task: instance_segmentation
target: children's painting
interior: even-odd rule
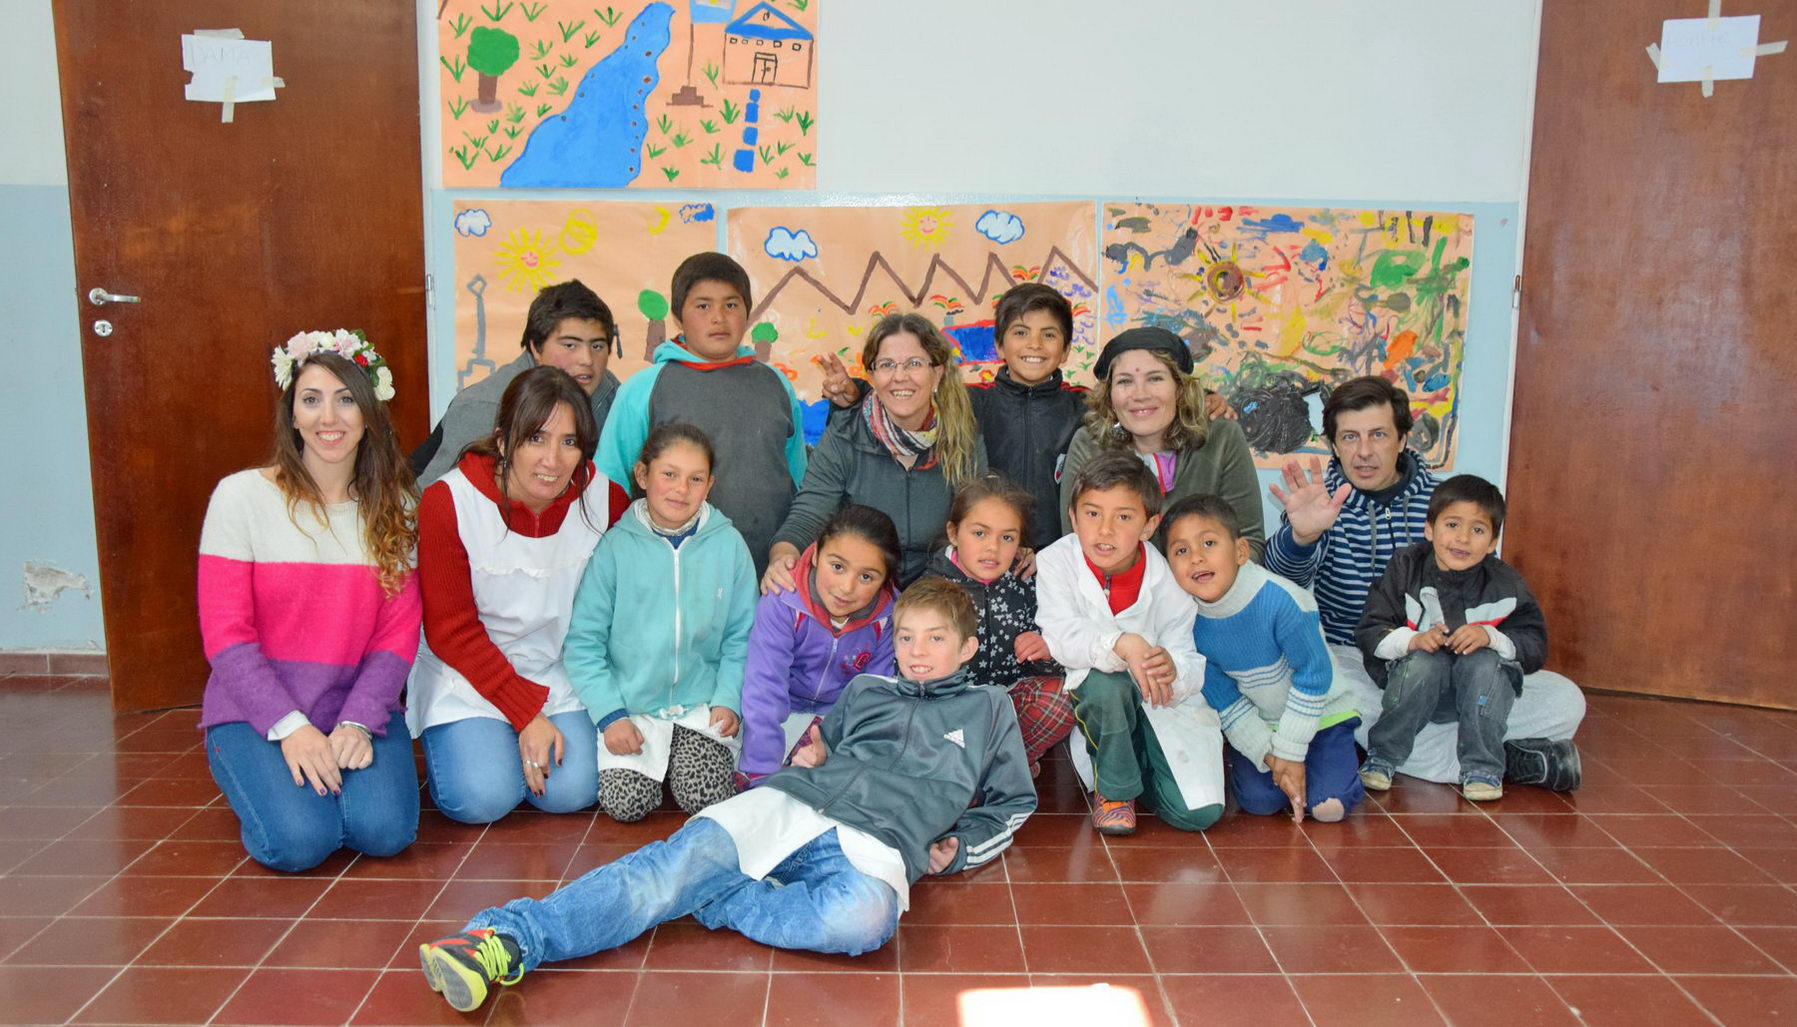
[[[1064,294],[1075,308],[1074,350],[1065,371],[1088,378],[1097,339],[1094,207],[1088,202],[962,206],[739,208],[728,212],[730,254],[748,270],[755,289],[750,332],[760,354],[789,376],[804,401],[817,401],[821,376],[815,360],[837,354],[855,375],[866,377],[859,358],[864,333],[886,313],[920,311],[939,324],[958,349],[969,381],[989,380],[1002,364],[995,347],[993,314],[997,298],[1015,283],[1044,282]]]
[[[619,6],[571,0],[438,0],[437,19],[443,183],[446,188],[626,188],[809,189],[815,186],[818,0],[622,0]]]
[[[455,266],[455,388],[464,388],[518,357],[528,307],[543,286],[577,278],[603,298],[618,324],[619,334],[608,368],[621,379],[649,363],[648,353],[670,334],[668,291],[674,269],[691,253],[715,249],[716,217],[711,203],[667,204],[567,201],[457,201],[453,217]]]
[[[1105,202],[1102,211],[1105,335],[1138,325],[1160,325],[1183,337],[1191,347],[1207,386],[1225,395],[1237,411],[1260,466],[1278,466],[1290,454],[1328,452],[1320,437],[1320,395],[1327,389],[1355,375],[1380,374],[1410,393],[1415,421],[1410,442],[1436,467],[1451,466],[1456,444],[1460,374],[1468,315],[1474,218],[1468,214],[1403,210],[1354,210]]]

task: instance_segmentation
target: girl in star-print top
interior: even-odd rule
[[[1004,687],[1012,698],[1033,777],[1040,772],[1040,756],[1068,735],[1075,722],[1071,700],[1062,693],[1063,669],[1054,662],[1035,624],[1037,608],[1034,582],[1019,579],[1016,559],[1021,542],[1028,537],[1028,516],[1034,498],[1000,474],[989,473],[962,486],[953,497],[946,529],[949,545],[933,558],[928,571],[960,585],[971,597],[979,614],[979,650],[966,667],[971,684]]]

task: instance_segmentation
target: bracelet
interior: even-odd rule
[[[338,726],[348,726],[360,730],[371,743],[372,741],[372,732],[369,727],[358,722],[346,720],[340,720]]]

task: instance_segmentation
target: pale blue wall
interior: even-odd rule
[[[49,0],[22,0],[9,9],[12,30],[22,43],[0,68],[0,137],[12,142],[0,160],[0,363],[0,486],[7,498],[0,506],[0,648],[84,649],[100,647],[103,637],[69,209]],[[89,589],[64,591],[47,605],[26,607],[25,566],[29,561],[84,579]]]

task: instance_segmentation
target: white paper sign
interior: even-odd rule
[[[185,87],[185,99],[192,101],[235,103],[274,100],[276,95],[271,42],[230,37],[208,33],[181,35],[183,69],[194,76]]]
[[[1715,18],[1713,30],[1710,18],[1669,19],[1664,22],[1658,62],[1658,83],[1746,79],[1752,78],[1760,21],[1760,15]]]

